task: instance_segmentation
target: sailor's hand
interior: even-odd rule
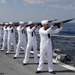
[[[49,27],[52,29],[55,27],[53,25]]]
[[[37,27],[37,24],[33,25],[36,27]]]
[[[65,23],[61,22],[60,25],[61,26]]]

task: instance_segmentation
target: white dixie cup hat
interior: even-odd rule
[[[5,25],[8,25],[8,23],[5,23]]]
[[[9,22],[9,24],[13,24],[13,22]]]
[[[24,22],[22,21],[20,21],[19,24],[24,24]]]
[[[33,24],[33,23],[34,22],[30,21],[29,20],[28,25]]]
[[[44,20],[42,21],[41,22],[42,26],[44,24],[48,24],[48,20]]]

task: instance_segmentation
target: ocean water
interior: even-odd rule
[[[52,38],[53,49],[58,49],[58,48],[62,50],[62,52],[66,52],[66,53],[69,53],[75,55],[75,23],[67,23],[63,25],[63,28],[61,32],[57,34],[60,35],[60,36],[54,36]],[[64,35],[64,36],[63,35]],[[61,36],[62,36],[62,37]]]
[[[63,35],[75,36],[75,23],[65,23],[63,26],[63,28],[61,32],[58,34]]]
[[[75,55],[75,23],[67,23],[63,25],[63,29],[59,32],[61,33],[56,34],[53,36],[52,36],[51,40],[52,38],[52,43],[53,49],[59,49],[63,52],[71,53],[71,54]],[[37,35],[38,45],[38,49],[40,45],[39,44],[40,38],[39,40],[39,35]],[[59,35],[60,36],[55,36],[55,35]]]

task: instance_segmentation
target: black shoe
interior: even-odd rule
[[[48,73],[56,74],[56,72],[54,71],[52,71]]]
[[[36,74],[41,73],[41,71],[36,71]]]
[[[40,63],[35,63],[37,65]]]
[[[13,57],[13,59],[16,59],[18,57]]]
[[[2,53],[4,50],[1,50]]]
[[[27,65],[27,63],[23,63],[23,65]]]
[[[10,53],[5,53],[8,54]]]

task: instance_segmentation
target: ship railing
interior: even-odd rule
[[[55,61],[59,60],[59,61],[67,63],[68,62],[73,61],[74,66],[75,68],[75,36],[61,35],[53,35],[52,38],[53,52],[53,57],[57,60]]]

